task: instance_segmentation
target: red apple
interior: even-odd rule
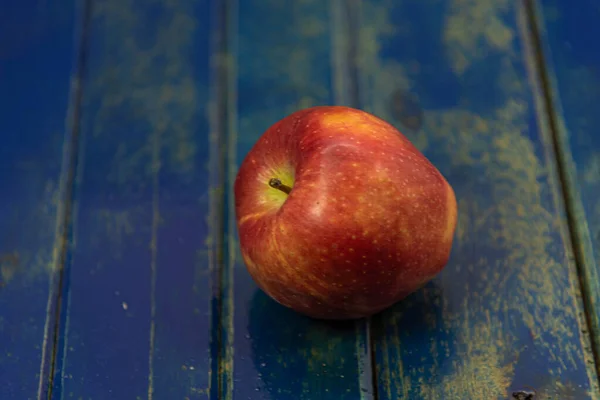
[[[451,250],[457,217],[457,207],[454,191],[437,169],[392,125],[366,112],[342,106],[320,106],[297,111],[271,126],[254,145],[241,164],[234,186],[236,216],[242,256],[250,274],[260,288],[279,303],[308,316],[321,319],[353,319],[372,315],[394,304],[432,279],[447,263]]]

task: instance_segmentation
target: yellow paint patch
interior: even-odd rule
[[[143,25],[143,18],[138,18],[132,0],[121,2],[103,2],[94,8],[95,17],[113,21],[113,28],[104,40],[107,52],[115,59],[106,56],[99,65],[89,87],[89,96],[101,99],[99,106],[93,110],[93,136],[104,136],[114,131],[115,114],[126,110],[136,117],[132,120],[147,124],[147,133],[143,143],[133,145],[123,142],[116,147],[108,176],[109,181],[124,185],[138,184],[142,179],[150,182],[158,168],[190,178],[200,170],[196,164],[197,144],[194,127],[198,116],[198,108],[204,101],[201,94],[209,91],[195,78],[193,64],[189,59],[189,47],[199,26],[187,6],[171,1],[162,2],[166,22],[150,47],[140,46],[136,38],[137,33]],[[157,147],[162,156],[160,163],[149,161]],[[155,60],[163,60],[167,68]],[[108,86],[115,90],[105,90]]]
[[[0,254],[0,287],[4,286],[13,278],[20,267],[19,257],[19,253],[15,251],[16,252],[5,254]]]
[[[507,0],[488,1],[474,0],[452,0],[450,10],[445,19],[443,37],[453,70],[459,75],[463,73],[474,63],[480,60],[489,53],[481,50],[481,42],[485,43],[485,47],[493,51],[501,51],[508,53],[512,51],[515,34],[514,30],[506,24],[503,18],[503,14],[510,7],[511,2]],[[468,31],[463,28],[469,26]]]

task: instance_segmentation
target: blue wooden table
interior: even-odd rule
[[[375,399],[600,399],[600,132],[600,6],[594,0],[580,0],[576,7],[559,0],[520,1],[414,0],[147,0],[0,0],[0,399],[304,399],[308,400]],[[316,322],[283,308],[259,291],[241,261],[233,210],[232,183],[241,160],[268,126],[297,109],[326,103],[359,107],[392,122],[438,167],[456,190],[459,218],[451,259],[445,270],[428,285],[386,311],[367,320],[341,323]]]

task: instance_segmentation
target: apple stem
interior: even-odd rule
[[[269,181],[269,186],[282,191],[283,192],[289,195],[292,189],[292,188],[282,183],[279,179],[275,178],[271,178]]]

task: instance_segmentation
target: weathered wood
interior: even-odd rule
[[[63,261],[70,186],[68,176],[73,134],[72,117],[77,89],[78,42],[76,33],[79,28],[81,10],[75,7],[75,1],[51,2],[29,0],[2,3],[0,14],[0,153],[0,382],[0,399],[29,399],[46,396],[52,364],[52,350],[55,338],[56,312]]]
[[[336,69],[344,60],[332,48],[332,19],[339,16],[339,3],[333,10],[330,3],[318,0],[284,2],[277,0],[243,0],[235,7],[230,7],[236,32],[231,40],[234,75],[228,101],[234,106],[230,111],[229,134],[228,238],[229,248],[228,269],[224,275],[223,388],[223,399],[336,399],[363,399],[372,397],[369,359],[367,353],[365,322],[338,324],[319,322],[304,317],[277,304],[258,289],[246,270],[239,252],[234,216],[232,186],[238,166],[257,139],[269,126],[295,110],[317,104],[348,103],[343,82],[334,81]]]
[[[65,315],[64,336],[59,349],[59,375],[55,382],[65,398],[179,399],[190,398],[208,398],[210,373],[211,269],[215,264],[213,223],[210,195],[219,186],[213,175],[220,161],[212,157],[208,122],[210,42],[214,2],[167,0],[144,2],[106,0],[93,2],[87,62],[83,87],[80,158],[77,170],[72,258],[68,271],[68,296],[63,309]]]
[[[600,133],[600,114],[597,109],[600,102],[600,43],[593,38],[600,37],[600,4],[590,0],[578,2],[576,7],[570,7],[564,2],[552,0],[542,0],[540,6],[536,8],[546,64],[549,75],[548,80],[554,114],[553,128],[555,132],[573,229],[573,239],[588,308],[588,315],[594,339],[596,362],[600,356],[600,202]]]
[[[515,391],[536,391],[536,398],[584,399],[597,398],[599,391],[571,248],[550,136],[522,1],[362,0],[355,10],[360,15],[358,61],[359,89],[363,107],[398,125],[447,177],[455,189],[459,205],[459,221],[451,261],[443,273],[430,284],[381,316],[373,333],[376,349],[379,399],[451,399],[510,398]]]

